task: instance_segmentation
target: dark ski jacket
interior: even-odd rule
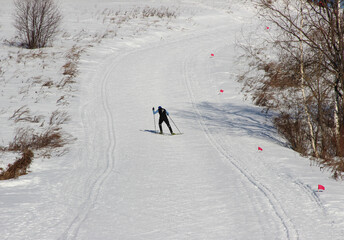
[[[159,113],[160,117],[160,118],[165,119],[167,119],[167,117],[169,114],[167,110],[163,108],[161,108],[152,112],[155,113],[153,114]]]

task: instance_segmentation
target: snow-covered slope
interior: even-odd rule
[[[50,51],[65,52],[75,44],[85,49],[78,62],[79,72],[65,108],[71,114],[71,121],[63,127],[76,138],[68,153],[60,157],[36,158],[31,168],[31,173],[14,180],[0,182],[1,239],[148,239],[342,239],[344,232],[343,184],[329,178],[329,174],[309,165],[309,160],[302,158],[286,147],[260,109],[243,100],[236,77],[245,64],[236,58],[241,53],[236,44],[242,32],[264,34],[266,27],[255,16],[253,6],[228,0],[174,1],[108,1],[84,0],[72,1],[62,0],[61,5],[65,15],[64,33]],[[142,18],[129,18],[119,26],[110,22],[118,10],[125,19],[125,12],[144,7],[169,7],[180,14],[176,19]],[[174,136],[153,134],[155,127],[151,107],[160,105],[166,108],[174,122],[184,134]],[[56,103],[52,100],[45,105],[48,113]],[[324,184],[327,190],[317,193],[317,184]],[[48,76],[59,78],[51,69]],[[14,51],[15,47],[7,46],[6,51]],[[173,130],[178,133],[176,126],[171,122]],[[164,124],[164,132],[169,132]]]

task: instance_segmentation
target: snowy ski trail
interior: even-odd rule
[[[286,239],[299,239],[298,233],[294,225],[290,220],[284,209],[283,209],[281,204],[276,198],[272,192],[265,186],[261,183],[251,174],[234,159],[230,154],[226,152],[225,147],[221,144],[222,140],[218,138],[216,139],[212,133],[208,129],[201,113],[197,106],[196,100],[192,91],[191,82],[191,76],[189,76],[190,72],[189,68],[194,64],[194,60],[187,59],[185,63],[184,70],[185,75],[184,77],[186,84],[195,113],[198,115],[198,120],[200,125],[209,141],[219,153],[219,154],[224,156],[242,175],[244,177],[265,196],[273,209],[276,215],[279,219],[285,230],[285,234]],[[197,55],[201,55],[199,52]]]
[[[270,174],[265,167],[253,166],[257,169],[252,169],[242,161],[242,156],[233,154],[233,147],[231,143],[235,138],[231,139],[229,143],[226,135],[218,129],[214,129],[214,123],[208,120],[207,121],[209,112],[200,109],[203,96],[199,96],[200,99],[197,99],[193,91],[200,92],[202,88],[199,83],[207,79],[199,79],[199,68],[193,71],[191,69],[196,67],[199,60],[204,67],[207,63],[201,60],[203,55],[202,51],[197,51],[194,56],[185,62],[185,78],[186,84],[194,110],[198,116],[199,124],[203,129],[209,141],[228,162],[241,173],[244,178],[245,178],[265,196],[281,223],[285,231],[285,239],[310,239],[311,232],[314,231],[314,237],[319,237],[320,234],[313,229],[313,224],[309,224],[309,230],[301,229],[300,221],[294,216],[294,213],[289,210],[300,206],[305,203],[305,209],[310,203],[314,210],[314,215],[312,218],[317,220],[322,219],[329,231],[322,236],[326,238],[331,235],[331,221],[328,217],[323,205],[317,195],[307,186],[297,180],[293,180],[291,177],[283,179],[283,182],[277,185],[271,185],[270,181],[262,180],[261,176]],[[285,192],[292,181],[299,189],[292,189],[297,191],[296,197],[290,192]],[[291,199],[288,202],[295,206],[292,207],[281,200],[280,194],[290,195]],[[204,73],[209,80],[213,76]],[[228,119],[221,122],[229,122],[233,119]],[[260,174],[255,170],[264,170]],[[191,72],[198,73],[192,76]],[[245,146],[241,148],[244,153]],[[221,130],[225,131],[226,126]],[[217,40],[213,38],[213,43]],[[235,148],[237,153],[239,148]],[[275,176],[277,179],[281,176]],[[304,207],[300,209],[301,213]],[[298,233],[303,230],[302,234]],[[222,45],[226,45],[224,41]],[[298,201],[294,200],[298,197]],[[245,141],[238,141],[242,143]]]
[[[0,239],[17,240],[25,239],[94,240],[200,240],[240,240],[283,239],[341,240],[344,233],[343,223],[344,215],[342,185],[328,178],[328,173],[319,173],[319,167],[309,167],[308,161],[286,147],[269,120],[262,114],[260,109],[245,101],[240,93],[241,86],[235,79],[246,63],[237,60],[241,50],[236,44],[242,33],[263,34],[267,27],[254,16],[256,10],[247,1],[243,3],[232,0],[166,1],[144,0],[118,0],[110,1],[78,0],[74,2],[63,0],[67,17],[73,24],[66,26],[72,37],[80,30],[79,40],[83,41],[82,36],[91,39],[103,31],[97,31],[92,36],[82,29],[86,26],[96,29],[100,26],[95,23],[106,22],[118,9],[123,12],[147,4],[156,7],[171,6],[181,12],[181,17],[173,20],[149,19],[135,19],[112,29],[113,25],[104,25],[104,31],[113,30],[110,35],[86,49],[80,60],[78,82],[80,89],[71,100],[72,122],[65,126],[77,139],[71,146],[71,151],[61,158],[35,160],[30,173],[17,179],[1,182],[0,211],[2,218],[0,226],[5,231]],[[152,133],[157,126],[158,114],[153,122],[152,108],[160,105],[167,109],[183,135],[170,136],[167,127],[163,124],[165,137]],[[326,185],[326,191],[320,193],[315,190],[318,182]],[[173,131],[178,132],[172,122]]]
[[[81,225],[85,220],[90,210],[94,205],[100,190],[105,180],[113,170],[115,160],[113,155],[115,150],[116,144],[114,126],[114,122],[111,111],[109,107],[108,98],[106,94],[106,88],[109,75],[113,69],[116,62],[110,57],[111,64],[105,66],[105,69],[100,69],[97,73],[97,78],[101,80],[99,86],[94,86],[100,90],[96,95],[96,100],[93,102],[98,106],[102,106],[103,112],[104,122],[96,123],[100,126],[104,127],[108,141],[106,143],[104,164],[101,168],[97,168],[96,177],[92,181],[87,183],[84,190],[87,194],[85,201],[78,210],[77,214],[67,229],[59,239],[75,239]],[[87,110],[89,103],[89,101],[81,107],[82,116],[83,116],[82,120],[84,127],[86,137],[90,129],[91,124],[89,121],[95,119],[88,117]],[[92,150],[88,150],[86,155],[80,154],[80,162],[87,160],[90,162],[95,159],[91,152],[99,152],[94,146]],[[92,146],[96,145],[95,144],[94,140],[88,143]]]
[[[249,239],[301,239],[305,229],[296,223],[292,212],[286,212],[290,207],[280,200],[280,193],[266,185],[259,174],[253,171],[238,158],[230,153],[231,144],[223,144],[227,141],[224,134],[209,127],[212,123],[205,120],[207,113],[199,108],[200,101],[195,96],[194,91],[200,86],[199,82],[208,76],[202,77],[198,62],[202,55],[202,50],[210,43],[217,45],[226,45],[226,39],[215,35],[219,32],[226,32],[226,27],[202,31],[175,41],[168,41],[131,52],[115,60],[111,60],[110,67],[100,75],[101,83],[100,99],[106,118],[106,131],[108,135],[104,172],[95,180],[85,207],[80,209],[80,213],[70,227],[71,239],[172,239],[238,239],[244,235]],[[184,135],[164,139],[143,131],[152,129],[151,106],[161,105],[167,108],[178,123],[183,127]],[[309,198],[308,192],[302,186],[294,198]],[[188,111],[189,116],[184,116],[177,111]],[[296,201],[292,205],[299,205],[301,201]],[[105,221],[99,221],[102,215]]]

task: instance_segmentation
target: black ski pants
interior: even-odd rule
[[[167,117],[163,118],[165,117],[160,117],[159,119],[159,123],[160,133],[163,133],[162,127],[162,123],[165,122],[169,129],[172,135],[173,132],[168,119]]]

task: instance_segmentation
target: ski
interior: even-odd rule
[[[166,133],[162,133],[156,132],[155,134],[166,136],[182,135],[184,133],[172,133],[174,134]]]
[[[139,130],[141,131],[150,133],[157,134],[166,136],[181,135],[184,133],[174,133],[172,134],[168,133],[164,133],[160,134],[160,132],[159,131],[151,130]]]

